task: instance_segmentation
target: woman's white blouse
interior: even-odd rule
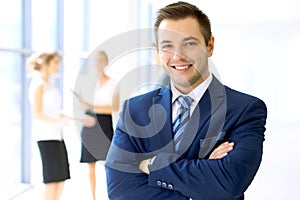
[[[34,94],[37,89],[41,84],[43,88],[42,105],[42,112],[46,115],[56,118],[60,116],[59,115],[61,110],[61,105],[62,101],[61,96],[58,89],[56,88],[54,84],[44,81],[39,78],[35,77],[31,82],[29,89],[29,100],[33,109],[35,103],[34,100]],[[48,122],[32,117],[32,134],[33,138],[37,141],[46,140],[63,140],[63,132],[62,134],[63,129],[62,125],[55,123]]]

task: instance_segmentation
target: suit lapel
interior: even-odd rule
[[[171,115],[172,117],[171,100],[171,92],[169,87],[165,87],[160,89],[160,91],[157,96],[154,96],[152,100],[153,105],[152,106],[153,108],[151,112],[154,117],[153,117],[155,128],[156,130],[160,130],[159,136],[161,145],[163,147],[167,146],[169,147],[171,145],[167,145],[172,141],[172,122]],[[161,109],[164,109],[166,115],[165,115],[157,114],[162,112]]]
[[[212,82],[208,88],[205,96],[199,105],[199,109],[206,109],[204,113],[205,113],[205,117],[204,122],[209,123],[206,133],[201,133],[204,137],[200,143],[200,150],[198,155],[200,159],[201,158],[206,157],[211,151],[218,141],[223,139],[225,135],[225,132],[222,132],[223,126],[225,121],[227,108],[226,107],[227,105],[225,89],[225,86],[223,85],[213,76]],[[210,101],[211,109],[207,110],[207,101],[211,100]],[[201,131],[201,128],[198,130]],[[206,124],[202,124],[202,126],[204,125]]]
[[[201,144],[201,148],[199,153],[199,157],[205,157],[210,151],[214,146],[218,140],[217,139],[223,138],[225,133],[221,132],[224,123],[226,111],[225,90],[223,85],[213,76],[213,80],[197,106],[194,111],[184,131],[182,136],[183,140],[181,142],[179,146],[179,153],[185,152],[192,144],[196,138],[206,138],[209,140],[201,140],[205,142]],[[203,127],[209,122],[208,129]]]
[[[198,104],[189,121],[186,129],[183,133],[183,139],[179,146],[179,154],[183,153],[190,148],[196,138],[201,138],[201,147],[199,153],[199,158],[202,158],[208,155],[219,139],[222,140],[225,134],[222,130],[226,115],[226,98],[224,85],[222,85],[213,75],[213,79],[210,85]],[[169,144],[172,140],[172,123],[171,92],[168,86],[160,89],[159,93],[153,97],[152,101],[153,105],[161,105],[159,106],[153,106],[151,113],[153,117],[155,129],[161,131],[158,135],[161,148],[165,146],[164,151],[174,151],[174,146]],[[161,113],[162,107],[165,111],[167,115],[159,115],[156,113]],[[209,122],[208,129],[203,127]]]
[[[203,110],[202,111],[201,113],[205,114],[205,119],[201,119],[206,121],[210,119],[214,121],[216,114],[218,115],[222,114],[226,114],[226,106],[225,101],[226,103],[225,87],[213,76],[212,82],[211,83],[205,93],[203,97],[200,101],[198,105],[199,105],[199,109]],[[210,132],[205,135],[208,136],[207,134],[214,134]]]

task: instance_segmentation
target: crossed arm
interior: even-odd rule
[[[225,157],[234,147],[234,143],[232,142],[225,142],[221,144],[215,149],[214,149],[212,153],[210,154],[209,159],[219,159]],[[139,165],[139,169],[143,172],[148,175],[150,174],[149,167],[155,158],[156,157],[152,157],[141,161]]]
[[[125,199],[131,198],[143,197],[147,194],[151,194],[155,199],[163,199],[170,196],[174,199],[185,199],[188,197],[195,199],[214,199],[222,197],[224,199],[236,199],[242,196],[253,179],[257,171],[261,161],[264,137],[266,114],[266,109],[264,104],[259,101],[254,101],[247,106],[241,116],[236,121],[232,120],[233,124],[227,124],[225,128],[228,133],[227,141],[233,141],[223,143],[215,148],[210,155],[208,159],[198,159],[189,157],[173,161],[175,154],[166,152],[159,152],[155,155],[155,160],[150,168],[152,172],[149,172],[148,165],[152,158],[150,155],[147,160],[139,159],[133,154],[125,155],[115,154],[106,161],[112,165],[106,165],[108,192],[111,198]],[[138,142],[131,138],[124,132],[119,128],[115,133],[113,144],[129,152],[137,152],[135,148],[144,148]],[[162,187],[159,182],[167,184],[170,188]],[[119,166],[126,168],[126,170],[119,170]],[[166,163],[165,167],[159,167]],[[118,166],[114,168],[114,164]],[[131,172],[132,169],[136,169]]]

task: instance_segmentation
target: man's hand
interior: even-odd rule
[[[232,142],[225,142],[221,144],[215,149],[214,149],[212,153],[210,154],[209,159],[219,159],[225,157],[232,149],[233,151],[234,143]]]
[[[152,158],[151,158],[144,160],[140,162],[139,167],[139,169],[143,172],[148,175],[150,174],[149,168],[149,164],[150,164]]]

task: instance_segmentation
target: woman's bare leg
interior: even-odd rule
[[[64,181],[59,182],[47,183],[46,182],[45,187],[44,200],[59,200],[62,194],[64,186]]]
[[[93,200],[96,200],[96,171],[95,173],[96,162],[90,162],[92,163],[88,163],[89,169],[89,178],[91,190],[92,194]]]
[[[60,181],[62,182],[57,182],[56,187],[57,185],[56,190],[56,199],[59,200],[61,197],[63,192],[64,186],[64,181]]]

